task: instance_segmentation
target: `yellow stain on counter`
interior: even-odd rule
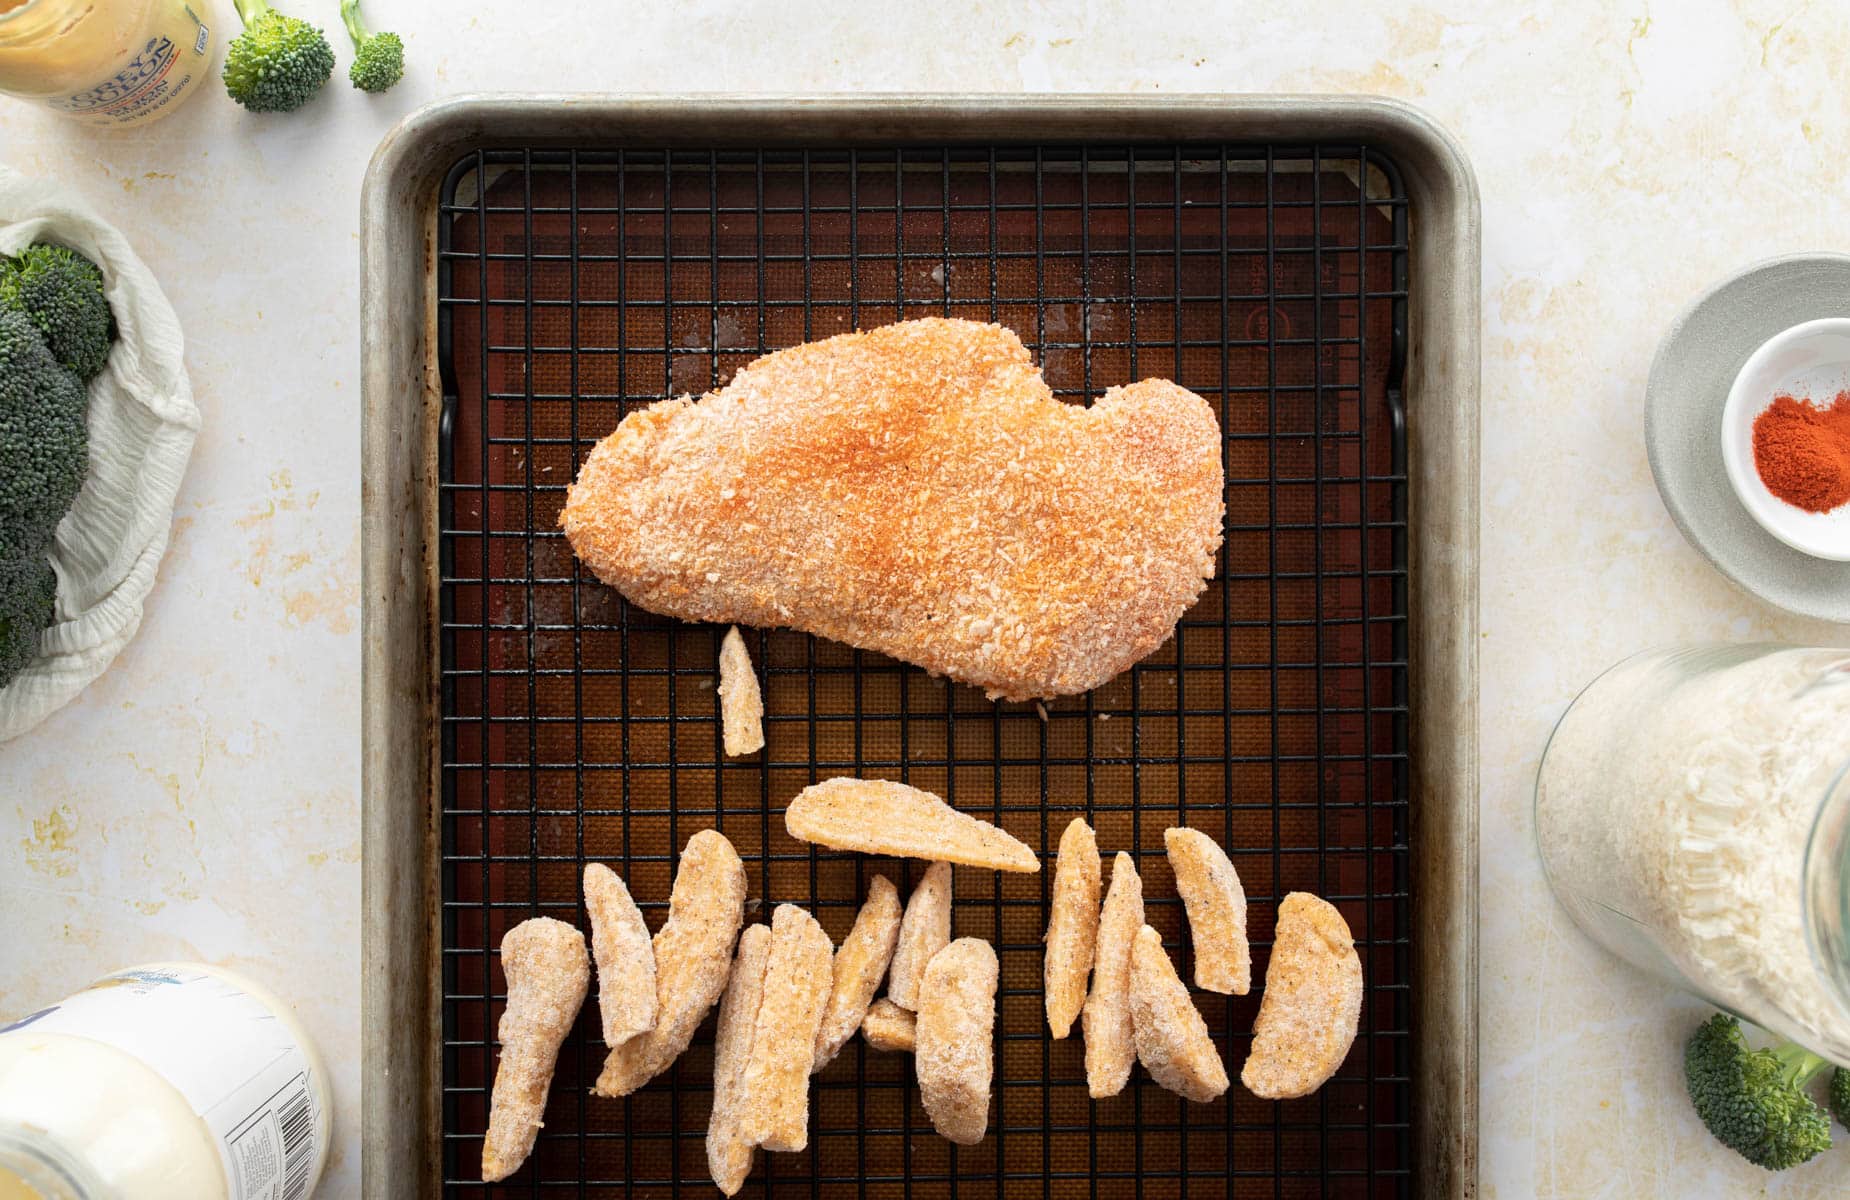
[[[27,865],[43,874],[55,878],[68,878],[76,873],[77,865],[77,848],[75,842],[78,826],[76,815],[68,806],[61,805],[49,811],[44,818],[30,818],[31,835],[20,840]]]

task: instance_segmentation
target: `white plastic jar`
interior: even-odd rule
[[[327,1160],[331,1114],[325,1071],[307,1035],[280,999],[222,967],[160,962],[108,975],[64,1001],[0,1028],[0,1200],[304,1200],[312,1194]]]

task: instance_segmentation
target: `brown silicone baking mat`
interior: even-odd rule
[[[505,985],[495,949],[511,924],[540,913],[585,926],[577,883],[586,861],[606,861],[626,878],[653,927],[662,919],[676,851],[696,829],[720,828],[748,863],[753,921],[781,901],[807,905],[839,942],[876,871],[908,892],[924,865],[816,850],[783,832],[782,807],[803,785],[841,773],[896,778],[933,791],[1050,852],[1071,816],[1086,815],[1107,859],[1120,848],[1138,857],[1149,915],[1188,979],[1193,966],[1161,834],[1176,823],[1203,828],[1226,846],[1248,890],[1256,982],[1266,963],[1277,898],[1301,888],[1334,900],[1355,931],[1368,983],[1359,1038],[1339,1074],[1314,1097],[1278,1104],[1256,1100],[1237,1084],[1259,998],[1195,994],[1236,1083],[1217,1103],[1186,1105],[1138,1073],[1119,1098],[1087,1099],[1081,1037],[1050,1041],[1041,1007],[1041,942],[1051,870],[1029,877],[957,868],[955,932],[991,941],[1003,964],[989,1136],[956,1148],[931,1131],[904,1056],[871,1052],[857,1038],[813,1084],[809,1150],[761,1156],[743,1195],[834,1197],[1381,1197],[1413,1194],[1405,421],[1407,200],[1393,162],[1365,144],[1180,146],[1032,145],[785,150],[480,150],[456,161],[440,193],[437,304],[444,405],[439,467],[443,1166],[445,1195],[632,1197],[713,1196],[703,1146],[710,1096],[711,1018],[675,1068],[626,1101],[588,1095],[603,1055],[593,1001],[566,1042],[533,1158],[505,1185],[479,1183],[480,1150]],[[565,486],[592,445],[638,406],[719,385],[758,354],[806,340],[926,314],[1000,321],[1021,335],[1060,397],[1080,403],[1114,384],[1165,375],[1209,398],[1221,414],[1228,481],[1226,540],[1214,580],[1165,647],[1089,696],[1006,704],[879,656],[784,630],[746,632],[765,687],[767,749],[747,759],[723,757],[713,689],[720,628],[669,621],[630,606],[579,567],[555,525]]]

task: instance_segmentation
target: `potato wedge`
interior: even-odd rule
[[[769,959],[771,928],[755,923],[742,932],[726,989],[721,998],[714,1049],[714,1091],[706,1143],[709,1171],[714,1182],[726,1196],[736,1195],[751,1172],[755,1158],[755,1147],[740,1134],[740,1118],[743,1096],[744,1070],[749,1057]]]
[[[747,1141],[774,1151],[800,1151],[808,1143],[809,1083],[817,1033],[831,984],[833,947],[826,933],[808,912],[794,905],[781,903],[774,912],[768,965],[748,1060],[744,1072],[739,1112],[740,1134]]]
[[[718,657],[719,677],[718,692],[721,710],[723,747],[727,756],[741,756],[754,753],[765,746],[763,727],[764,707],[760,687],[747,647],[737,626],[732,626],[724,637]]]
[[[895,1004],[916,1012],[922,980],[931,958],[950,942],[953,869],[949,862],[938,862],[929,867],[914,891],[905,909],[889,971],[888,996]]]
[[[874,875],[868,884],[868,895],[853,926],[834,957],[832,984],[817,1034],[812,1072],[820,1071],[831,1062],[860,1027],[891,962],[898,941],[903,912],[893,883],[883,875]]]
[[[733,944],[743,921],[746,881],[743,864],[730,842],[715,830],[700,830],[689,839],[682,853],[670,897],[668,918],[651,940],[655,963],[658,1010],[655,1028],[610,1048],[593,1093],[607,1097],[627,1096],[674,1063],[691,1041],[694,1033],[725,987],[731,964]]]
[[[794,838],[842,850],[949,862],[1001,871],[1038,872],[1041,866],[1036,852],[994,825],[954,809],[936,795],[895,782],[841,777],[827,780],[804,789],[791,802],[786,813],[786,828]]]
[[[488,1125],[483,1144],[481,1174],[485,1183],[505,1180],[525,1162],[537,1138],[560,1046],[576,1019],[589,987],[590,969],[583,935],[569,924],[541,916],[521,922],[506,932],[501,944],[501,963],[507,982],[507,1003],[496,1030],[502,1045],[492,1089]]]
[[[916,1025],[914,1056],[922,1103],[939,1134],[956,1143],[971,1144],[981,1141],[985,1133],[993,1072],[993,1037],[999,969],[996,953],[987,942],[974,938],[959,938],[937,953],[927,967]]]
[[[1292,892],[1281,902],[1251,1050],[1241,1073],[1243,1085],[1263,1099],[1291,1099],[1311,1094],[1331,1077],[1346,1058],[1358,1030],[1364,987],[1362,968],[1349,927],[1336,907],[1309,893]]]
[[[1247,995],[1251,985],[1251,957],[1246,925],[1246,899],[1239,877],[1223,849],[1205,833],[1191,828],[1171,828],[1165,831],[1165,844],[1178,889],[1187,912],[1195,958],[1195,985],[1203,990],[1222,994]]]
[[[1086,1070],[1089,1094],[1094,1100],[1114,1096],[1124,1089],[1135,1061],[1135,1044],[1129,1000],[1129,985],[1132,943],[1144,920],[1141,880],[1129,853],[1117,853],[1100,918],[1091,988],[1082,1012]]]
[[[1044,994],[1046,1015],[1053,1039],[1066,1038],[1085,1003],[1088,976],[1092,968],[1099,921],[1102,886],[1102,868],[1095,835],[1084,819],[1074,818],[1061,836],[1052,888],[1044,961]]]
[[[1192,1102],[1205,1103],[1220,1097],[1229,1087],[1229,1077],[1204,1021],[1176,971],[1156,930],[1146,924],[1138,932],[1133,943],[1130,989],[1130,1004],[1138,1058],[1160,1086]]]
[[[861,1031],[870,1048],[887,1052],[911,1052],[915,1049],[916,1035],[916,1018],[914,1013],[901,1007],[888,998],[881,998],[872,1005],[863,1019]]]
[[[605,864],[589,863],[582,874],[585,905],[591,927],[591,947],[597,970],[602,1035],[607,1046],[615,1046],[654,1028],[657,1010],[654,956],[647,927],[623,880]]]

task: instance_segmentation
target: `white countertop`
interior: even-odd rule
[[[1482,1193],[1488,1197],[1842,1196],[1850,1150],[1775,1177],[1744,1164],[1704,1135],[1682,1095],[1678,1047],[1698,1008],[1591,949],[1549,898],[1531,845],[1530,783],[1548,728],[1582,682],[1628,651],[1674,639],[1845,642],[1845,629],[1787,617],[1734,590],[1684,542],[1657,499],[1641,442],[1642,389],[1656,334],[1704,284],[1753,259],[1850,241],[1850,19],[1841,6],[1788,0],[1568,1],[1545,6],[1499,0],[1426,6],[1359,0],[1341,5],[1177,4],[1159,21],[1147,3],[1091,3],[1082,19],[980,3],[555,3],[493,6],[464,19],[438,0],[371,0],[378,24],[405,34],[410,77],[385,98],[363,97],[340,78],[296,115],[253,118],[215,92],[142,134],[96,134],[0,100],[0,161],[70,183],[120,226],[165,284],[189,337],[188,359],[205,424],[179,504],[172,547],[139,638],[79,701],[0,753],[0,1014],[21,1011],[137,959],[194,957],[243,967],[294,999],[331,1064],[340,1110],[325,1198],[358,1196],[360,899],[358,222],[360,181],[372,148],[398,117],[422,102],[471,90],[1343,91],[1384,93],[1417,103],[1462,139],[1479,174],[1484,218],[1482,649]],[[333,0],[294,3],[338,31]]]

